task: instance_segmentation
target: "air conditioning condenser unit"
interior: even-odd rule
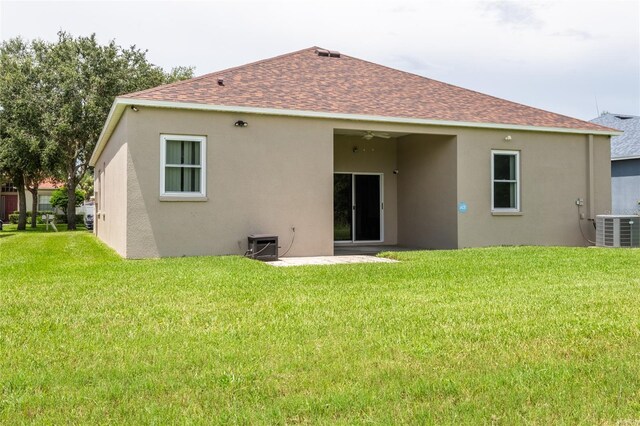
[[[596,246],[601,247],[640,247],[640,216],[634,215],[598,215],[596,218]]]

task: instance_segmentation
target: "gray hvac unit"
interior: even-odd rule
[[[598,215],[596,218],[596,246],[601,247],[640,247],[640,216],[634,215]]]

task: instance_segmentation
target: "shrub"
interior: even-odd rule
[[[68,197],[67,190],[64,186],[53,191],[50,199],[50,203],[52,206],[60,208],[65,214],[67,209]],[[85,192],[79,189],[75,189],[76,199],[76,207],[81,206],[85,198]]]
[[[52,211],[40,211],[38,212],[37,213],[36,222],[39,224],[45,223],[42,220],[42,215],[45,214],[54,214],[54,212]],[[19,212],[18,211],[14,211],[13,213],[9,215],[9,222],[13,224],[17,224],[18,222],[19,216]],[[26,212],[27,218],[27,223],[31,223],[30,222],[32,214],[31,210]]]
[[[19,211],[14,211],[13,213],[9,215],[9,222],[13,224],[17,224],[19,220]],[[26,214],[27,225],[28,224],[29,224],[31,217],[31,213],[29,210]]]
[[[36,223],[45,223],[42,219],[42,215],[46,214],[50,214],[55,215],[56,219],[56,223],[67,223],[67,214],[58,214],[50,210],[45,210],[36,213]],[[9,223],[17,224],[20,214],[17,210],[9,215]],[[84,214],[76,214],[76,222],[81,224],[84,220]],[[31,222],[31,212],[27,212],[27,224]]]
[[[36,214],[38,214],[36,219],[37,223],[41,224],[44,223],[42,219],[42,217],[44,214],[48,214],[52,215],[55,213],[52,211],[41,211]],[[29,211],[28,214],[30,213]]]
[[[56,223],[67,223],[67,215],[65,214],[56,214]],[[84,215],[82,214],[77,214],[75,215],[76,219],[76,223],[83,223],[84,221]]]
[[[67,223],[67,214],[56,214],[52,211],[43,211],[38,213],[38,215],[36,219],[39,224],[45,223],[42,220],[42,215],[47,214],[55,214],[55,223]],[[19,219],[19,215],[18,211],[14,211],[8,218],[10,223],[17,224]],[[84,223],[84,214],[76,214],[76,223]],[[31,222],[30,221],[32,212],[28,211],[27,214],[27,223]]]

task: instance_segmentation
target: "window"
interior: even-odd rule
[[[520,211],[520,182],[519,155],[519,151],[500,151],[494,150],[492,154],[492,211],[501,212],[516,212]]]
[[[48,211],[52,211],[53,209],[50,203],[51,196],[45,195],[39,195],[38,198],[38,210],[39,212]]]
[[[191,197],[206,197],[205,187],[206,171],[205,167],[206,149],[206,138],[199,136],[169,135],[161,135],[161,195]]]

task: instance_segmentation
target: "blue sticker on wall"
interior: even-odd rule
[[[466,203],[464,202],[460,202],[458,206],[458,211],[461,213],[466,213],[468,209],[468,207]]]

